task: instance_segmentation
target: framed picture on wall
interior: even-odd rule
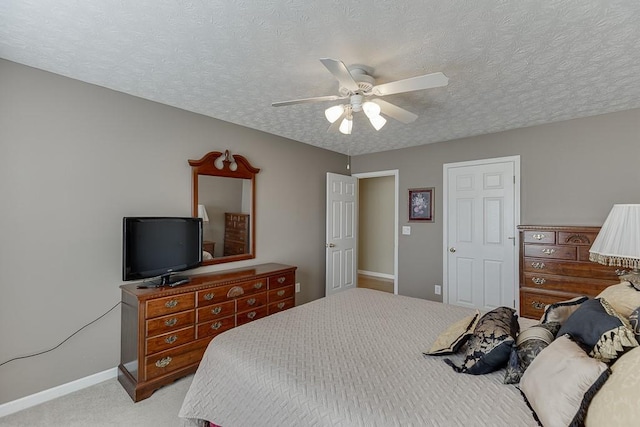
[[[434,222],[434,187],[427,188],[409,189],[409,221]]]

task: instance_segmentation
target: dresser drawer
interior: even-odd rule
[[[195,313],[192,309],[181,313],[176,313],[146,321],[146,336],[149,337],[166,333],[192,325],[195,323]]]
[[[524,234],[523,241],[526,243],[539,243],[554,244],[556,235],[553,231],[532,230],[530,231],[524,231],[523,234]]]
[[[615,272],[615,268],[591,262],[585,263],[570,262],[557,260],[544,260],[533,258],[524,258],[523,263],[523,271],[539,274],[549,274],[556,275],[580,277],[609,280],[614,281],[619,279]]]
[[[146,349],[145,354],[148,355],[174,347],[182,345],[192,341],[195,339],[195,326],[190,327],[171,332],[167,334],[156,336],[146,339]]]
[[[521,290],[520,315],[523,317],[535,319],[540,319],[544,313],[545,306],[553,303],[570,299],[575,297],[577,295],[568,293],[545,294],[527,290]]]
[[[180,368],[196,363],[200,361],[208,344],[207,340],[198,341],[153,355],[145,357],[145,364],[146,380],[148,380],[167,374]]]
[[[235,301],[228,301],[223,303],[202,307],[197,309],[197,322],[200,323],[229,316],[235,313]]]
[[[272,276],[268,278],[269,289],[273,289],[294,284],[295,280],[295,273],[285,273],[280,275]]]
[[[267,307],[263,306],[255,309],[237,314],[237,325],[239,326],[260,318],[267,316]]]
[[[147,319],[171,313],[174,313],[190,309],[194,307],[194,293],[187,293],[161,298],[153,299],[146,302],[146,317]]]
[[[241,298],[237,298],[237,311],[240,312],[253,309],[259,307],[265,306],[267,303],[267,292],[261,292],[263,293],[256,294]]]
[[[595,239],[598,233],[596,232],[567,232],[560,231],[558,234],[558,239],[557,243],[560,244],[578,245],[579,246],[585,245],[590,247]]]
[[[279,288],[274,289],[269,291],[268,299],[269,303],[279,301],[290,298],[294,297],[294,287],[290,285],[285,287]]]
[[[271,315],[271,314],[286,310],[291,308],[295,306],[295,299],[293,298],[289,298],[291,299],[288,299],[277,302],[270,303],[268,307],[268,314]]]
[[[213,287],[205,290],[197,291],[196,296],[197,306],[200,307],[223,302],[233,299],[228,296],[229,291],[233,288],[233,285],[227,285],[225,286]]]
[[[566,276],[560,276],[530,273],[524,273],[524,283],[521,283],[521,287],[527,287],[541,289],[560,291],[582,295],[596,295],[607,287],[616,283],[616,281]]]
[[[548,245],[541,245],[529,244],[524,246],[524,256],[528,257],[547,258],[555,259],[576,260],[577,258],[577,251],[576,247],[570,246]]]
[[[235,327],[235,316],[232,316],[224,318],[218,319],[208,322],[202,323],[198,323],[197,328],[197,339],[208,337],[212,337],[232,328]]]

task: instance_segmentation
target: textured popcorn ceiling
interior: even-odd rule
[[[358,154],[394,149],[640,107],[640,1],[530,0],[507,1],[357,0],[203,0],[199,1],[115,0],[1,0],[0,5],[0,57],[98,85],[342,153]],[[415,123],[403,124],[392,119],[377,133],[360,113],[355,117],[353,135],[328,134],[323,110],[337,102],[271,108],[270,102],[338,93],[336,81],[318,60],[322,57],[338,58],[348,65],[358,63],[373,66],[377,84],[438,71],[444,72],[451,80],[447,87],[390,96],[383,98],[419,115]]]

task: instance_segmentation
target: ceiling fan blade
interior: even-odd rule
[[[345,109],[345,110],[342,114],[337,120],[333,122],[327,130],[328,133],[337,133],[341,124],[343,120],[347,115],[347,109]]]
[[[334,76],[338,81],[340,86],[345,88],[352,92],[355,92],[359,90],[359,86],[358,85],[349,71],[343,62],[334,59],[326,58],[319,59],[325,66]]]
[[[412,91],[421,90],[438,87],[447,86],[449,78],[441,72],[437,72],[435,73],[429,74],[391,82],[375,86],[371,89],[374,95],[381,96]]]
[[[394,119],[406,124],[410,123],[416,120],[418,116],[415,114],[395,105],[380,99],[375,99],[371,101],[379,105],[382,113]]]
[[[271,104],[274,107],[286,106],[291,105],[305,103],[310,103],[328,101],[333,101],[337,100],[346,99],[346,97],[342,97],[337,95],[330,95],[326,96],[316,97],[291,100],[287,101],[275,102]]]

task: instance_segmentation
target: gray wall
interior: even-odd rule
[[[394,271],[394,204],[395,182],[394,176],[384,176],[382,177],[364,178],[359,180],[359,203],[358,248],[358,270],[393,275]]]
[[[199,159],[208,151],[229,149],[231,153],[244,155],[261,171],[257,177],[257,259],[249,261],[205,268],[203,272],[267,262],[280,262],[299,266],[297,277],[303,289],[296,297],[299,304],[324,296],[324,267],[325,190],[326,172],[345,173],[346,156],[317,148],[5,61],[0,59],[0,277],[2,305],[0,312],[0,363],[10,358],[49,349],[120,301],[121,269],[121,222],[123,216],[164,215],[189,216],[191,212],[191,174],[187,159]],[[119,363],[120,335],[120,312],[118,308],[52,352],[0,366],[0,404],[114,367]]]
[[[443,243],[442,202],[443,164],[448,163],[516,155],[521,155],[521,224],[545,225],[602,225],[613,203],[640,203],[640,108],[627,111],[440,143],[425,145],[413,148],[352,157],[352,174],[398,168],[400,195],[399,205],[400,227],[407,224],[407,189],[415,187],[435,187],[435,223],[411,224],[411,236],[399,235],[399,264],[398,281],[400,294],[441,301],[441,296],[434,294],[434,284],[442,284]]]

